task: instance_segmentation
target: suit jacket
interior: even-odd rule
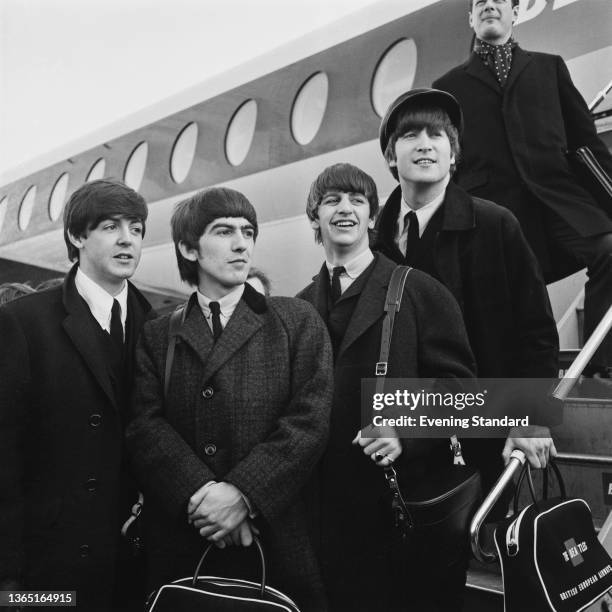
[[[0,563],[0,578],[17,578],[29,589],[77,589],[77,602],[80,609],[111,609],[121,522],[129,516],[129,506],[120,509],[120,489],[126,488],[123,460],[123,406],[114,386],[110,370],[97,343],[99,327],[74,284],[75,266],[67,276],[63,286],[27,296],[0,308],[0,336],[3,342],[0,357]],[[150,314],[150,305],[133,286],[128,287],[128,319],[132,325],[132,336],[136,335]]]
[[[501,89],[490,69],[473,53],[466,63],[454,68],[433,83],[434,87],[447,91],[456,97],[463,110],[465,126],[462,142],[462,159],[455,177],[458,184],[473,195],[491,200],[512,210],[519,220],[530,244],[543,267],[548,282],[561,277],[570,270],[562,254],[551,250],[545,239],[543,211],[535,203],[540,203],[560,216],[582,236],[590,236],[612,231],[612,220],[597,205],[589,193],[579,185],[571,171],[566,158],[566,152],[586,145],[591,149],[605,170],[612,175],[612,156],[597,135],[592,118],[582,97],[573,84],[565,63],[559,56],[523,50],[518,46],[514,52],[512,67],[505,87]]]
[[[385,597],[393,598],[396,589],[386,573],[394,542],[399,537],[394,533],[386,482],[381,469],[351,442],[361,427],[360,398],[362,378],[373,378],[379,354],[386,293],[395,263],[378,253],[372,269],[361,292],[336,356],[334,367],[335,382],[329,445],[319,470],[321,521],[320,550],[328,589],[348,589],[356,600],[356,609],[370,609],[376,600],[376,609],[389,609]],[[450,293],[439,283],[420,271],[412,270],[407,278],[400,309],[397,313],[390,348],[388,378],[472,378],[474,366],[459,308]],[[432,466],[451,462],[448,440],[404,439],[400,470],[408,478],[424,478]],[[325,264],[320,272],[298,296],[312,303],[322,316],[326,318],[329,277]],[[340,298],[347,299],[353,294],[353,283]]]
[[[302,605],[314,610],[324,606],[319,574],[310,538],[304,503],[304,487],[327,441],[332,382],[331,348],[324,324],[309,304],[290,298],[265,298],[246,284],[243,296],[216,344],[194,294],[188,303],[186,317],[178,337],[167,400],[163,398],[164,369],[168,342],[168,315],[146,325],[138,348],[133,418],[126,432],[135,471],[146,494],[146,539],[153,587],[172,579],[192,574],[205,542],[187,521],[186,509],[190,496],[211,479],[233,483],[254,506],[268,556],[271,584],[287,591]],[[246,550],[219,553],[219,558],[231,555],[250,559]],[[230,571],[239,576],[235,563]]]

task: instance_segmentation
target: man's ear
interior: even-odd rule
[[[368,222],[368,229],[374,229],[375,225],[375,220],[374,218],[370,218]]]
[[[315,230],[320,229],[320,224],[318,218],[314,218],[316,219],[312,219],[310,223],[311,227],[311,228]]]
[[[473,21],[472,11],[469,11],[468,14],[468,21],[470,29],[474,30],[474,19]]]
[[[185,259],[192,261],[197,261],[198,259],[199,253],[197,249],[187,246],[183,241],[179,241],[178,247],[181,254]]]
[[[512,16],[513,14],[512,20],[512,24],[513,26],[516,22],[518,18],[520,8],[518,3],[517,5],[513,6],[512,9]]]
[[[77,248],[78,249],[82,249],[84,245],[83,244],[83,237],[77,237],[72,234],[73,233],[67,232],[69,240],[73,246]]]

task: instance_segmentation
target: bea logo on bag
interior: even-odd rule
[[[564,542],[564,544],[566,551],[562,553],[565,562],[571,562],[574,568],[584,562],[584,559],[581,553],[587,552],[588,547],[585,541],[581,542],[577,544],[573,538],[572,538]]]

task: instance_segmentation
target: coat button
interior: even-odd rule
[[[202,390],[202,395],[204,399],[208,399],[212,398],[214,394],[214,389],[210,386],[207,387]]]
[[[93,478],[90,478],[86,481],[85,486],[86,490],[90,492],[95,492],[97,488],[97,479],[92,477]]]
[[[88,557],[90,553],[90,546],[85,544],[80,546],[79,550],[80,552],[80,556],[83,558]]]
[[[89,419],[89,423],[91,427],[97,427],[101,424],[102,418],[103,417],[99,414],[95,413],[96,414],[91,414]]]
[[[216,454],[217,448],[214,444],[207,444],[204,449],[204,451],[207,456],[212,456]]]

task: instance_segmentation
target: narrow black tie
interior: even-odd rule
[[[216,341],[220,336],[223,330],[220,315],[221,311],[219,302],[212,301],[208,304],[212,315],[212,324],[214,340]]]
[[[404,228],[408,224],[407,240],[405,258],[407,263],[411,263],[412,260],[416,252],[420,238],[419,237],[419,224],[417,216],[414,211],[409,211],[404,218]]]
[[[332,280],[331,287],[331,293],[332,303],[336,303],[340,297],[342,292],[341,290],[340,277],[346,271],[344,266],[338,266],[333,268]]]
[[[115,299],[112,306],[111,315],[110,334],[113,344],[122,351],[124,340],[123,328],[121,320],[121,308],[119,302]]]

